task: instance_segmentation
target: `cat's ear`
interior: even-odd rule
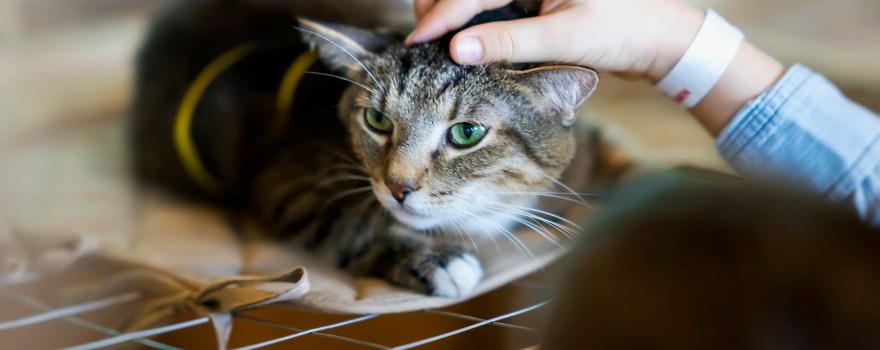
[[[319,52],[322,62],[330,68],[348,75],[363,69],[359,62],[375,57],[377,53],[383,50],[395,41],[392,35],[353,27],[323,23],[298,17],[299,27],[303,41]]]
[[[578,109],[581,105],[594,91],[598,82],[598,75],[594,70],[578,66],[558,65],[543,66],[523,71],[511,71],[516,81],[520,84],[530,88],[555,111],[561,114],[563,124],[569,126],[573,124],[576,118]]]

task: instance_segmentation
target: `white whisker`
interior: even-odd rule
[[[374,90],[362,84],[351,79],[350,79],[340,76],[332,74],[312,71],[308,71],[303,73],[307,74],[323,76],[332,77],[341,80],[349,82],[358,86],[374,94],[378,93]]]
[[[492,201],[489,204],[514,216],[508,215],[498,212],[495,213],[497,214],[517,222],[531,229],[555,245],[564,249],[564,245],[540,222],[542,221],[549,224],[569,239],[575,240],[574,239],[568,229],[550,221],[517,208],[519,207],[498,202]],[[525,216],[533,222],[536,224],[534,224],[522,219],[521,216]],[[458,196],[454,196],[469,202],[471,202],[466,199]]]
[[[570,193],[576,196],[577,196],[577,192],[572,189],[571,188],[560,181],[551,176],[550,176],[545,173],[541,172],[540,174],[549,179],[553,182],[561,187]],[[591,208],[593,207],[589,204],[579,196],[578,196],[583,204]]]
[[[528,255],[533,261],[538,261],[535,257],[524,243],[513,233],[509,229],[502,227],[502,226],[490,221],[482,221],[484,222],[488,222],[500,230],[501,233],[519,249],[524,253]],[[471,201],[465,198],[453,195],[455,197],[459,198],[463,200],[468,204],[476,208],[481,208],[475,204]],[[482,219],[475,214],[462,211],[465,214],[470,217],[478,220]]]
[[[471,243],[476,253],[480,253],[477,245],[474,239],[466,229],[464,225],[462,224],[458,218],[453,217],[452,219],[455,224],[459,227],[458,231],[460,236],[462,236],[462,240],[464,244],[464,238],[466,237]]]
[[[537,259],[524,243],[516,237],[515,233],[506,228],[502,227],[502,226],[492,222],[489,222],[491,225],[496,227],[502,235],[506,238],[521,252],[528,257],[533,261],[537,262]],[[475,214],[463,211],[462,214],[470,218],[479,220],[480,218]],[[500,251],[500,246],[495,243]]]
[[[495,203],[519,209],[528,211],[535,212],[546,215],[565,222],[571,225],[580,230],[583,230],[583,228],[577,224],[563,217],[553,213],[538,209],[526,207],[510,204],[495,202]]]
[[[505,194],[526,195],[531,196],[542,197],[555,198],[563,200],[587,207],[592,209],[592,206],[586,203],[582,197],[576,197],[577,199],[572,198],[553,194],[548,194],[528,192],[510,192]],[[480,192],[487,194],[501,194],[501,192]]]
[[[574,222],[566,218],[556,214],[546,211],[534,208],[521,206],[493,201],[495,205],[498,205],[523,211],[523,213],[531,217],[537,218],[551,224],[559,229],[563,229],[567,232],[569,237],[573,238],[580,235],[578,234],[583,231],[582,227]],[[536,214],[542,214],[561,221],[574,227],[575,228],[570,228],[559,223],[550,221]]]
[[[298,26],[294,26],[294,28],[303,32],[309,33],[318,37],[332,44],[338,48],[352,58],[357,64],[361,66],[364,70],[376,84],[380,88],[384,89],[369,69],[367,69],[365,65],[351,53],[340,45],[323,35],[318,33]]]
[[[576,193],[566,192],[540,191],[487,191],[483,193],[502,194],[510,194],[533,195],[569,195],[583,199],[584,196],[593,197],[600,197],[600,194],[592,193],[586,193],[580,192]]]
[[[451,220],[455,230],[460,239],[462,245],[465,245],[466,242],[463,233],[462,228],[458,222],[455,217],[450,217]],[[450,231],[452,230],[448,230],[446,231]]]
[[[573,230],[573,229],[534,214],[529,213],[525,211],[510,208],[506,208],[502,207],[503,203],[494,204],[500,209],[507,210],[511,212],[516,214],[523,215],[535,222],[544,227],[540,222],[546,223],[561,233],[567,238],[571,239],[572,241],[576,240],[578,235],[578,231]]]
[[[474,250],[478,252],[476,244],[467,229],[466,225],[461,218],[453,218],[454,221],[459,223],[465,233],[474,245]],[[492,242],[495,247],[495,252],[501,253],[501,247],[495,239],[495,235],[489,234],[488,237]],[[473,218],[474,216],[469,213],[465,211],[459,210],[458,214],[462,215],[467,218]]]
[[[497,213],[498,214],[520,223],[521,224],[531,229],[555,245],[561,248],[564,248],[564,245],[555,238],[544,226],[539,223],[537,225],[533,224],[528,221],[516,216],[508,215]]]

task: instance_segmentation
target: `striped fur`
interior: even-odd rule
[[[195,194],[193,183],[181,169],[168,136],[179,94],[210,57],[251,39],[266,43],[270,47],[219,78],[206,92],[194,119],[193,137],[209,168],[224,184],[224,195],[209,199],[224,202],[255,216],[270,233],[291,239],[330,258],[353,274],[381,276],[396,284],[437,296],[458,297],[471,291],[482,276],[479,259],[465,248],[466,242],[509,235],[514,224],[552,225],[529,216],[537,194],[550,189],[577,152],[571,124],[578,107],[595,88],[596,73],[588,69],[570,66],[516,67],[509,65],[459,66],[448,58],[448,39],[404,48],[393,35],[296,19],[294,13],[267,11],[243,1],[198,0],[172,10],[156,23],[141,53],[133,129],[136,170],[144,181]],[[310,46],[318,48],[323,62],[310,70],[352,80],[355,84],[323,75],[306,75],[284,130],[272,130],[273,87],[290,58]],[[484,139],[471,148],[457,148],[449,142],[450,126],[463,122],[477,123],[489,129]],[[365,124],[364,109],[379,110],[393,123],[392,134],[378,134]],[[412,189],[401,203],[393,198],[389,183],[409,185]],[[300,25],[303,35],[275,31],[284,23]]]

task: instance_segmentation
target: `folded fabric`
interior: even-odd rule
[[[126,330],[136,330],[169,322],[176,313],[185,310],[209,317],[214,321],[220,343],[224,345],[231,326],[229,313],[272,303],[285,303],[296,307],[330,312],[356,314],[402,312],[446,306],[464,300],[434,297],[393,286],[377,278],[356,278],[332,266],[326,265],[294,246],[270,240],[252,232],[256,228],[231,225],[226,214],[219,208],[191,203],[154,189],[139,189],[133,185],[126,172],[121,121],[83,129],[62,139],[45,137],[6,152],[0,158],[0,168],[17,170],[15,175],[5,172],[0,177],[0,197],[16,203],[16,207],[2,206],[7,218],[1,221],[7,228],[0,230],[0,250],[5,264],[0,271],[0,287],[22,283],[48,283],[64,269],[80,269],[104,272],[97,282],[89,280],[64,286],[57,294],[65,296],[64,304],[69,305],[131,292],[150,296],[152,301],[127,317],[121,326]],[[474,242],[474,249],[480,257],[485,270],[484,278],[471,297],[485,293],[542,268],[566,252],[565,244],[549,240],[537,232],[525,229],[517,233],[518,241],[502,237]],[[552,211],[577,223],[592,211],[588,204],[551,199]],[[567,175],[573,188],[582,188],[588,176],[589,160],[586,152],[581,152]]]

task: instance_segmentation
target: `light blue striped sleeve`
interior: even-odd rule
[[[769,90],[743,107],[717,139],[716,145],[722,156],[742,175],[778,181],[806,188],[831,200],[850,204],[865,221],[875,226],[880,226],[880,116],[847,98],[826,78],[801,65],[795,65]]]

